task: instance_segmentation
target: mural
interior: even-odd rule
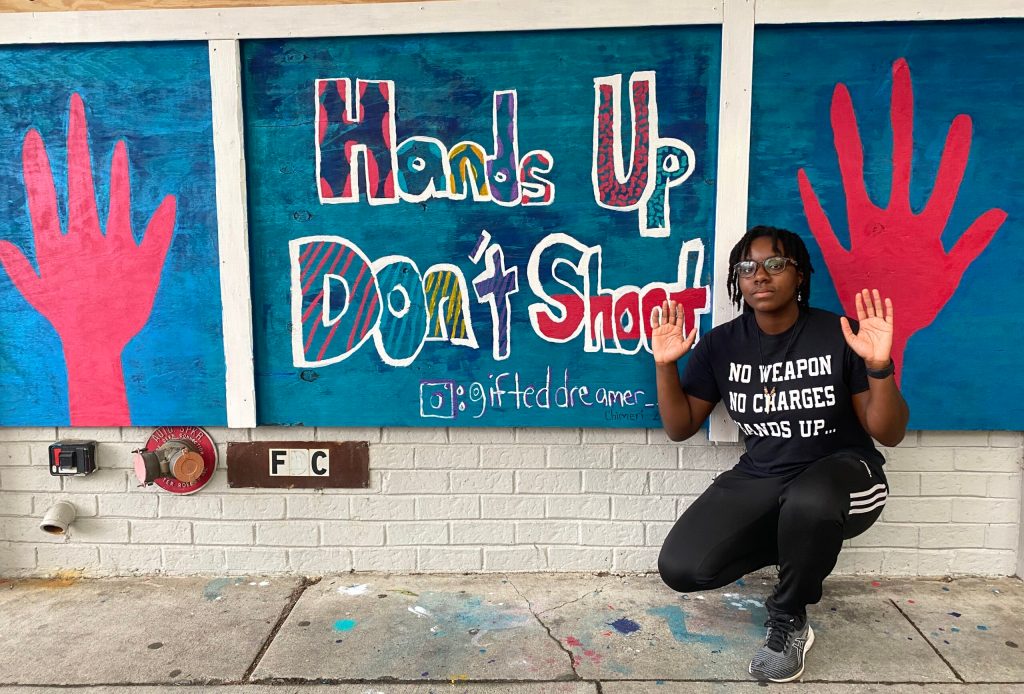
[[[647,314],[667,296],[684,304],[687,324],[709,329],[720,55],[720,27],[683,27],[254,41],[242,42],[258,420],[261,424],[505,426],[658,426]],[[897,372],[912,409],[911,427],[923,429],[1024,429],[1024,403],[1011,396],[1021,378],[1010,336],[1024,332],[1024,314],[1010,303],[1024,276],[1017,254],[1024,176],[1014,165],[1024,111],[1019,21],[757,27],[755,45],[749,222],[789,227],[806,237],[815,265],[813,304],[852,314],[855,290],[876,286],[895,300]],[[0,210],[6,223],[0,230],[0,426],[224,424],[225,404],[208,58],[205,43],[0,47]]]
[[[0,231],[0,303],[6,321],[0,339],[0,425],[86,425],[101,426],[225,422],[224,373],[217,249],[208,51],[204,43],[75,47],[13,47],[0,49],[0,113],[0,191],[4,224]]]
[[[712,227],[714,214],[720,39],[719,27],[674,28],[245,42],[243,57],[258,419],[263,424],[658,426],[647,317],[668,295],[685,304],[688,324],[709,323]]]
[[[1022,377],[1009,336],[1024,333],[1024,315],[1014,303],[1015,289],[1023,285],[1024,271],[1018,262],[1023,175],[1015,167],[1024,102],[1014,97],[1024,85],[1018,66],[1024,52],[1018,39],[1020,23],[990,22],[760,28],[756,31],[749,221],[788,227],[806,236],[817,272],[812,279],[813,304],[855,316],[854,295],[862,287],[876,287],[893,299],[895,312],[894,360],[911,410],[911,429],[1020,429],[1024,423],[1024,404],[1011,396]]]

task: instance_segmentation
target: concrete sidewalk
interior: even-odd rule
[[[321,579],[241,577],[17,580],[0,582],[0,692],[88,691],[153,692],[408,694],[462,692],[529,694],[667,694],[673,692],[754,692],[759,685],[746,672],[747,662],[762,640],[768,580],[756,576],[719,591],[681,597],[665,587],[657,576],[597,576],[590,574],[426,575],[349,574]],[[853,577],[828,579],[824,600],[809,612],[816,637],[801,684],[783,686],[811,692],[1024,692],[1024,585],[1017,579],[890,580]]]

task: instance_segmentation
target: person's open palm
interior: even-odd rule
[[[659,307],[655,307],[652,311],[650,320],[652,331],[652,351],[656,363],[661,364],[673,363],[682,358],[691,348],[696,338],[697,327],[696,326],[684,337],[683,330],[684,318],[680,305],[673,301],[666,301]]]
[[[887,298],[883,302],[877,289],[871,291],[864,289],[855,296],[856,313],[859,324],[858,332],[854,334],[847,318],[842,316],[840,320],[844,336],[852,350],[870,364],[889,364],[893,341],[893,307],[891,299]]]

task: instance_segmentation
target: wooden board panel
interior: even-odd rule
[[[657,426],[648,315],[669,294],[684,305],[689,326],[708,314],[711,236],[714,217],[720,30],[713,26],[249,41],[242,44],[258,420],[259,424],[465,426]]]
[[[811,305],[856,316],[855,293],[864,287],[876,287],[895,304],[893,356],[911,412],[911,429],[963,430],[976,429],[1019,430],[1024,422],[1020,349],[1012,336],[1024,334],[1024,314],[1016,301],[1024,278],[1020,262],[1023,176],[1019,167],[1024,81],[1019,65],[1024,58],[1024,23],[1008,21],[959,23],[761,27],[755,37],[750,174],[749,224],[767,223],[795,230],[805,236],[813,265]]]
[[[224,374],[209,56],[205,42],[21,46],[0,47],[0,254],[0,314],[4,319],[0,342],[0,426],[134,426],[188,424],[217,425],[225,423]]]

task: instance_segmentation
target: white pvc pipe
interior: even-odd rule
[[[65,501],[61,501],[51,505],[44,515],[39,527],[45,532],[56,535],[62,535],[66,533],[68,528],[75,519],[77,511],[72,503]]]

